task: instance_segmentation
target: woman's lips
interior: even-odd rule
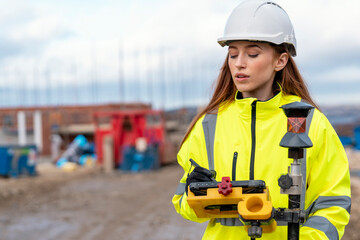
[[[240,81],[247,80],[249,77],[249,75],[242,73],[237,73],[235,76],[236,80]]]

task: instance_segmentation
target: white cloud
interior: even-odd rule
[[[346,83],[359,83],[360,85],[360,66],[344,66],[334,69],[329,69],[329,71],[323,72],[318,74],[314,76],[314,82],[329,83],[333,82],[341,84]]]
[[[57,37],[62,34],[63,30],[59,16],[53,16],[47,15],[49,16],[44,16],[35,19],[22,25],[15,27],[9,31],[8,35],[12,41],[18,41],[30,41],[28,40],[43,41],[48,40],[54,37]]]
[[[294,24],[298,45],[298,56],[309,62],[314,62],[328,58],[327,56],[336,54],[336,51],[345,51],[349,49],[360,49],[360,31],[357,31],[360,20],[360,15],[357,13],[360,8],[360,1],[355,0],[349,1],[322,0],[314,1],[310,0],[294,1],[278,0],[288,13]]]
[[[216,39],[222,34],[227,18],[234,7],[238,4],[239,0],[220,1],[216,0],[150,1],[139,0],[135,1],[111,1],[80,3],[69,1],[33,1],[16,0],[7,2],[5,8],[0,9],[0,32],[3,36],[22,46],[19,50],[34,49],[25,55],[13,50],[14,56],[7,56],[1,67],[6,70],[21,69],[26,77],[26,71],[32,77],[34,68],[38,68],[42,75],[50,69],[55,77],[52,84],[74,82],[71,69],[76,68],[78,81],[90,81],[95,74],[100,81],[108,81],[119,78],[119,46],[123,43],[125,47],[124,61],[126,80],[131,81],[134,76],[145,79],[149,75],[159,70],[156,80],[161,81],[162,69],[164,65],[161,61],[166,61],[166,71],[169,76],[189,72],[196,75],[199,67],[209,63],[214,69],[206,76],[213,79],[219,65],[222,61],[226,51],[217,44]],[[344,84],[360,81],[359,59],[356,54],[360,54],[360,31],[357,31],[360,16],[357,12],[360,7],[360,1],[354,0],[345,1],[325,0],[305,0],[299,1],[277,0],[288,13],[293,22],[298,42],[298,55],[296,59],[306,76],[314,82],[337,82],[340,77]],[[141,58],[136,60],[136,55]]]
[[[319,104],[321,106],[332,106],[345,105],[343,104],[350,105],[356,105],[358,106],[360,102],[360,95],[357,93],[345,93],[347,94],[339,93],[332,93],[328,94],[324,93],[326,94],[319,94],[314,97],[315,102]]]
[[[125,73],[129,76],[139,75],[138,68],[143,75],[148,71],[158,70],[161,66],[160,59],[164,54],[167,61],[180,63],[192,61],[196,58],[203,59],[216,53],[225,51],[216,42],[217,37],[221,36],[226,19],[234,4],[226,8],[222,6],[218,11],[216,1],[200,1],[194,2],[188,0],[184,1],[169,1],[158,7],[149,10],[140,7],[139,1],[126,9],[120,5],[102,6],[95,10],[93,9],[89,12],[84,11],[66,21],[60,22],[76,34],[70,38],[52,41],[47,47],[41,59],[63,59],[63,62],[75,62],[83,71],[94,68],[94,62],[96,62],[98,74],[109,79],[118,79],[119,49],[122,42],[125,49]],[[135,61],[136,56],[140,56],[143,60]],[[128,12],[138,8],[137,12]],[[142,64],[140,67],[135,64]]]

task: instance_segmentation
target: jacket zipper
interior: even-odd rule
[[[250,105],[252,106],[251,119],[251,133],[252,145],[251,150],[250,167],[250,180],[254,180],[254,169],[255,153],[255,149],[256,137],[255,133],[256,119],[256,106],[257,100],[256,100]]]
[[[232,181],[236,181],[236,166],[238,154],[238,152],[234,152],[233,158],[233,162],[232,175]]]

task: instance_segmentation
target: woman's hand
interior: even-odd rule
[[[198,166],[196,166],[192,172],[191,172],[186,180],[186,188],[185,190],[187,195],[188,193],[188,187],[191,183],[196,182],[204,182],[213,181],[213,173],[209,170],[205,168]]]

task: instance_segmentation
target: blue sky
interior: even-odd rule
[[[0,18],[0,106],[60,104],[70,104],[124,101],[140,101],[151,102],[157,107],[174,107],[182,105],[204,104],[209,100],[210,87],[216,76],[226,53],[226,48],[221,48],[215,41],[222,33],[228,16],[239,1],[191,0],[117,1],[67,1],[13,0],[1,1]],[[358,32],[360,1],[308,0],[299,1],[279,0],[278,2],[288,13],[293,22],[298,44],[298,55],[295,59],[310,88],[311,93],[321,105],[336,104],[360,104],[360,30]]]

